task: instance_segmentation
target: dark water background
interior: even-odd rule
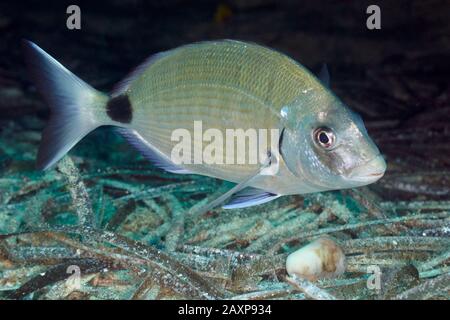
[[[66,7],[73,2],[9,1],[0,3],[0,31],[2,35],[0,45],[0,100],[1,120],[20,122],[24,116],[35,116],[44,120],[48,115],[48,109],[37,96],[25,70],[20,43],[21,38],[30,39],[48,51],[77,75],[95,87],[107,91],[133,68],[151,54],[196,41],[229,38],[256,42],[282,51],[314,71],[318,71],[322,63],[327,63],[331,72],[332,88],[349,106],[363,115],[369,129],[390,161],[388,173],[427,171],[448,172],[449,166],[449,55],[450,51],[448,14],[450,10],[448,1],[380,1],[382,30],[368,30],[366,26],[366,9],[371,1],[279,1],[263,0],[216,2],[212,1],[153,1],[126,0],[105,2],[80,1],[82,20],[81,30],[67,30],[66,25]],[[428,196],[449,197],[448,179],[443,184],[430,177],[423,176],[420,180],[427,184],[437,183],[435,191],[431,185]],[[387,174],[384,186],[395,189]],[[401,190],[404,197],[419,195],[408,195],[412,190]]]
[[[2,234],[51,226],[76,225],[80,199],[68,196],[75,185],[63,183],[70,174],[54,170],[44,175],[33,168],[41,131],[48,116],[48,110],[28,77],[21,50],[22,37],[34,41],[77,75],[98,89],[108,91],[134,67],[151,54],[196,41],[228,38],[255,42],[283,51],[316,73],[327,62],[331,75],[331,87],[342,100],[362,115],[369,132],[387,159],[388,169],[385,177],[371,187],[319,195],[286,197],[264,206],[231,213],[217,210],[200,217],[184,216],[185,211],[216,192],[230,186],[209,178],[172,176],[153,168],[109,129],[102,128],[89,135],[70,154],[88,193],[98,229],[114,232],[116,236],[140,241],[148,246],[152,261],[164,264],[166,257],[152,251],[155,246],[170,255],[168,272],[154,267],[145,278],[123,261],[97,256],[83,247],[89,254],[81,258],[69,250],[82,248],[83,241],[64,247],[38,237],[0,240],[0,297],[57,298],[142,298],[197,297],[196,286],[216,297],[283,287],[285,255],[323,232],[335,237],[353,257],[343,280],[323,284],[331,292],[346,298],[387,298],[434,277],[448,274],[448,220],[450,193],[450,2],[444,0],[354,1],[348,0],[308,1],[243,0],[225,1],[168,1],[115,0],[111,1],[2,1],[0,5],[0,228]],[[58,286],[62,269],[75,261],[95,277],[85,290],[69,292]],[[365,263],[380,265],[390,276],[387,289],[378,295],[368,292],[363,287]],[[81,7],[81,30],[68,30],[66,8],[71,3]],[[381,7],[381,30],[368,30],[366,8],[371,3]],[[187,285],[175,276],[175,261],[184,263],[190,269],[182,272],[189,280]],[[126,253],[136,255],[137,243],[119,246]],[[45,281],[33,280],[35,274],[52,269]],[[393,227],[365,227],[375,219]],[[92,233],[96,252],[104,252],[99,239]],[[447,299],[448,295],[433,291],[430,296]],[[257,253],[262,262],[254,263],[249,253]],[[208,283],[196,283],[196,273],[204,277]],[[412,219],[407,223],[393,223],[390,219]],[[286,290],[284,297],[304,298]],[[431,216],[416,220],[412,217],[425,213]],[[348,231],[334,230],[344,225],[350,226]],[[98,273],[106,267],[115,272]],[[224,292],[207,291],[216,286]],[[95,292],[99,282],[107,284]],[[47,247],[59,247],[56,253]],[[394,251],[391,242],[399,245]]]

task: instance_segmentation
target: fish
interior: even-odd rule
[[[271,201],[281,196],[354,188],[374,183],[385,174],[386,163],[377,146],[369,136],[361,117],[342,102],[330,89],[328,69],[323,67],[319,78],[299,63],[283,53],[258,44],[233,40],[207,41],[184,45],[149,57],[108,93],[98,91],[72,73],[32,41],[24,40],[25,57],[34,83],[50,107],[52,115],[43,131],[37,157],[37,167],[45,171],[50,168],[90,132],[101,126],[113,126],[133,146],[157,167],[178,174],[198,174],[236,183],[236,187],[219,199],[227,209],[242,208]],[[173,153],[180,141],[173,138],[174,131],[183,128],[194,137],[192,143],[205,147],[208,141],[195,135],[195,122],[200,122],[203,130],[214,129],[222,133],[229,129],[242,130],[256,129],[277,130],[278,135],[269,137],[270,142],[258,149],[258,156],[265,160],[257,163],[228,161],[214,163],[174,161]],[[216,144],[215,152],[224,153],[224,160],[235,160],[240,156],[228,151],[223,144]]]

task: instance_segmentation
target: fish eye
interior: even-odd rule
[[[334,146],[335,142],[335,135],[331,129],[326,127],[320,127],[316,129],[315,129],[313,133],[314,142],[319,146],[325,149],[330,149]]]

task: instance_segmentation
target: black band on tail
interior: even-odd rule
[[[127,94],[123,94],[110,99],[107,104],[106,109],[108,116],[114,121],[122,123],[131,123],[133,115],[132,105]]]

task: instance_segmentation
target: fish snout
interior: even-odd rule
[[[367,184],[372,183],[380,179],[384,174],[386,170],[386,163],[383,157],[379,153],[378,155],[364,164],[352,169],[349,174],[347,178],[352,181],[362,182]]]

